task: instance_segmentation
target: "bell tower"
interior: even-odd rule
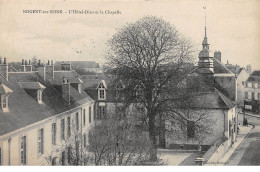
[[[202,49],[199,54],[199,60],[198,65],[199,69],[199,73],[204,74],[210,73],[212,74],[214,73],[213,58],[214,57],[210,57],[209,51],[209,47],[210,43],[209,45],[207,35],[206,18],[206,7],[203,7],[205,11],[205,33],[204,38],[202,42]]]

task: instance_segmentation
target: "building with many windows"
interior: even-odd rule
[[[260,71],[254,71],[249,77],[246,81],[245,84],[245,91],[244,108],[247,110],[251,110],[255,112],[259,112],[260,108]]]
[[[15,71],[9,72],[7,63],[5,57],[4,61],[0,60],[0,93],[1,97],[0,120],[0,165],[53,165],[80,164],[81,152],[83,152],[87,144],[87,136],[89,130],[93,124],[94,112],[94,101],[81,87],[82,81],[78,78],[78,74],[69,67],[69,64],[63,64],[63,70],[55,71],[53,63],[49,61],[45,64],[39,63],[36,71],[31,70],[30,63],[23,67],[24,71]],[[77,159],[71,157],[72,152],[76,155]]]

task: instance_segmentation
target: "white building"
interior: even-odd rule
[[[25,65],[27,70],[20,72],[8,72],[8,67],[5,59],[0,65],[0,78],[1,82],[0,89],[1,98],[0,121],[0,165],[53,165],[80,164],[81,152],[84,152],[87,142],[88,130],[93,126],[94,112],[94,100],[89,97],[81,88],[81,82],[76,72],[71,70],[63,71],[54,71],[53,64],[48,63],[47,65],[38,64],[38,71],[32,71],[30,63]],[[79,159],[72,159],[70,155],[75,153]]]

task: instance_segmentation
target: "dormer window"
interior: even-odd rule
[[[37,90],[37,99],[40,104],[42,103],[42,90]]]
[[[99,99],[104,100],[105,98],[105,90],[103,89],[99,89]]]
[[[28,94],[33,98],[40,104],[44,103],[42,101],[42,93],[43,91],[46,87],[40,83],[38,82],[19,82],[21,86],[27,93]]]
[[[98,99],[101,100],[106,100],[106,88],[107,88],[104,80],[102,80],[100,84],[99,84],[97,88],[98,90]]]
[[[1,100],[0,98],[1,102],[1,108],[3,112],[7,112],[9,111],[8,104],[8,98],[9,96],[13,91],[7,87],[3,84],[1,84],[0,87],[0,92]]]

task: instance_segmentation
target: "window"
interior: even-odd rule
[[[105,119],[105,106],[99,106],[99,119]]]
[[[252,95],[251,92],[248,92],[248,99],[252,99]]]
[[[84,144],[84,148],[86,148],[86,144],[87,140],[86,134],[84,134],[84,138],[83,142]]]
[[[77,141],[76,144],[76,164],[78,164],[79,160],[79,141]]]
[[[76,114],[76,130],[79,130],[79,120],[78,111]]]
[[[260,93],[258,93],[258,100],[260,100]]]
[[[91,123],[91,105],[89,108],[89,123]]]
[[[65,119],[62,119],[61,122],[61,140],[64,140],[65,138]]]
[[[71,164],[72,154],[72,149],[70,145],[68,148],[68,164]]]
[[[99,99],[104,100],[105,98],[105,87],[103,83],[100,83],[98,89],[99,94],[98,92],[99,96],[98,95]]]
[[[7,97],[5,96],[4,95],[2,101],[3,99],[3,105],[2,106],[3,108],[7,108]]]
[[[252,83],[250,82],[248,82],[248,87],[251,88],[252,88]]]
[[[245,82],[246,86],[247,88],[248,86],[248,82]]]
[[[248,99],[248,92],[245,92],[245,99]]]
[[[56,123],[53,123],[52,126],[52,144],[55,145],[56,145]]]
[[[256,99],[255,98],[255,93],[252,93],[252,100]]]
[[[37,99],[39,103],[42,103],[42,90],[38,90],[37,93]]]
[[[22,136],[24,137],[21,137],[20,148],[20,155],[21,165],[26,165],[26,136]]]
[[[43,134],[43,128],[39,130],[38,131],[38,152],[39,154],[43,154],[44,150],[44,146],[43,148],[44,144],[44,139],[43,141],[44,137],[43,139],[44,134],[43,136],[44,132]]]
[[[2,150],[0,146],[0,165],[2,165]]]
[[[86,123],[86,110],[84,108],[83,113],[83,124],[85,127]]]
[[[71,135],[71,121],[70,117],[67,117],[67,137],[69,138]]]
[[[105,99],[105,90],[103,89],[101,90],[100,88],[99,93],[99,99]]]
[[[187,134],[188,138],[194,138],[195,134],[195,122],[193,121],[188,121],[187,124]]]
[[[64,165],[65,165],[65,151],[63,151],[61,157],[62,155],[61,160],[61,164]]]
[[[55,157],[53,158],[52,159],[52,166],[55,166],[56,164],[56,159],[58,158]]]
[[[144,92],[143,94],[143,90],[139,85],[136,89],[136,96],[138,97],[143,96]]]

